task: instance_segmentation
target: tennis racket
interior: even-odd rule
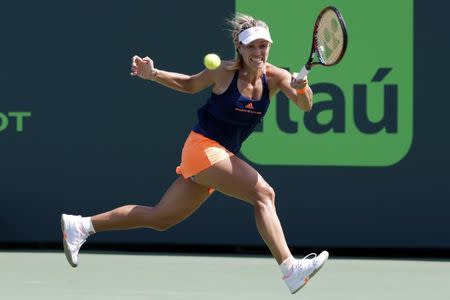
[[[296,76],[296,79],[300,80],[305,78],[313,66],[319,65],[328,66],[336,65],[343,57],[345,53],[347,45],[347,31],[345,22],[341,14],[337,8],[333,6],[328,6],[321,11],[315,23],[313,34],[313,41],[310,56],[307,62]],[[313,61],[316,55],[319,61]]]

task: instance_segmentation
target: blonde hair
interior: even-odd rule
[[[242,56],[237,49],[239,43],[239,34],[243,31],[249,28],[254,27],[262,27],[269,30],[269,27],[264,21],[255,19],[251,16],[239,13],[236,13],[232,19],[226,20],[230,26],[231,36],[236,49],[236,57],[233,62],[233,64],[226,68],[229,70],[236,70],[242,68],[243,64]]]

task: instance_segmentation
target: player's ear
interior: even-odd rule
[[[240,53],[240,49],[242,45],[242,43],[241,42],[237,42],[235,45],[236,51],[238,53]]]

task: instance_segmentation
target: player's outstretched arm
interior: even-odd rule
[[[215,71],[211,71],[206,69],[199,73],[194,75],[189,75],[161,70],[154,67],[154,61],[148,57],[142,58],[138,56],[133,56],[131,64],[131,76],[136,76],[146,80],[151,80],[175,90],[187,93],[196,93],[214,84],[214,75]]]

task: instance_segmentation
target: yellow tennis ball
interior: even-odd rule
[[[211,54],[207,54],[204,58],[204,63],[205,67],[209,69],[209,70],[213,70],[219,67],[221,63],[221,61],[220,57],[216,54],[210,53]]]

